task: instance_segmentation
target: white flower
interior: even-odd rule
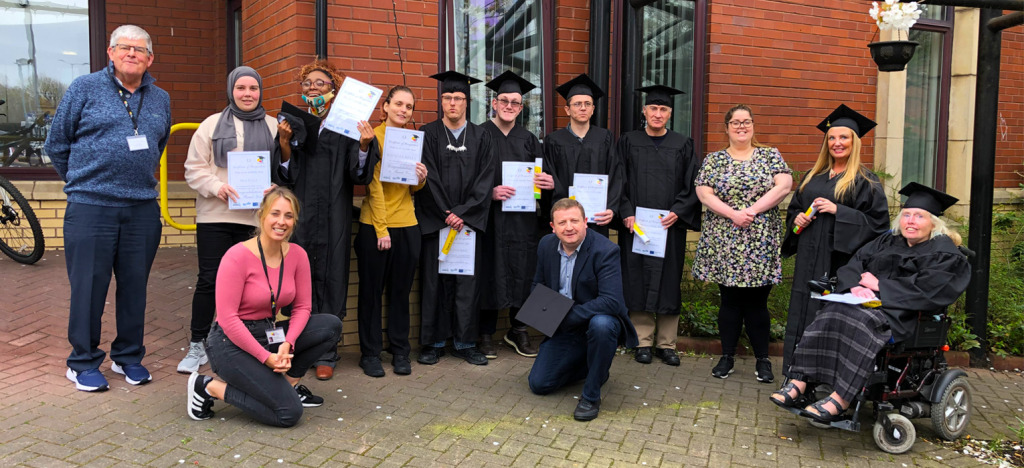
[[[880,30],[898,30],[907,31],[916,23],[920,16],[921,11],[917,2],[901,3],[897,0],[885,0],[880,6],[878,2],[872,2],[872,7],[869,11],[869,14],[875,21]]]

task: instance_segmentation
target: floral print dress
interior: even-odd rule
[[[720,216],[709,209],[704,212],[702,229],[692,269],[693,276],[701,280],[733,287],[755,287],[780,283],[781,276],[780,244],[783,226],[783,221],[778,208],[774,207],[757,215],[747,228],[736,227],[730,219]],[[750,207],[774,186],[774,175],[792,173],[777,148],[757,147],[748,161],[735,160],[725,149],[707,155],[695,181],[695,186],[706,186],[712,188],[716,196],[731,207],[738,210]]]

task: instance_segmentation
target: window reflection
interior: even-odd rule
[[[658,0],[642,8],[642,57],[640,67],[641,83],[636,87],[659,84],[683,90],[686,94],[674,96],[673,114],[668,128],[689,135],[692,115],[694,39],[694,27],[695,3],[691,0]],[[640,110],[644,101],[640,99],[637,103],[637,115],[641,115]]]
[[[76,77],[90,72],[88,0],[60,1],[56,0],[0,2],[0,100],[5,101],[0,107],[0,167],[8,168],[48,166],[49,160],[41,151],[50,119],[72,80]]]

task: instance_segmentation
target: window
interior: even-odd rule
[[[925,9],[921,19],[910,32],[909,39],[920,43],[912,59],[907,65],[907,76],[904,130],[904,146],[901,183],[918,182],[941,190],[945,189],[945,167],[952,40],[952,8],[934,6]]]
[[[692,123],[694,63],[694,21],[696,4],[691,0],[659,0],[641,8],[642,30],[642,50],[639,73],[641,80],[635,87],[659,84],[675,88],[685,92],[685,94],[675,96],[672,117],[669,128],[685,135],[690,133]],[[637,100],[635,121],[641,121],[643,98]],[[626,123],[623,130],[630,129],[630,123]]]
[[[49,159],[43,152],[43,146],[52,115],[74,77],[91,73],[89,5],[88,0],[54,0],[46,2],[0,2],[0,17],[5,18],[0,27],[0,101],[0,168],[9,176],[19,172],[35,172],[50,165]]]
[[[524,95],[524,106],[517,123],[535,135],[542,136],[544,132],[543,69],[545,62],[542,19],[542,1],[536,0],[450,0],[451,13],[448,17],[448,46],[442,49],[448,52],[447,62],[451,69],[487,82],[509,69],[539,87]],[[481,84],[471,87],[471,100],[468,112],[470,121],[482,122],[491,116],[490,102],[493,92]]]
[[[227,3],[227,13],[228,63],[228,70],[232,70],[237,67],[243,65],[242,40],[242,7],[241,0],[229,0]]]

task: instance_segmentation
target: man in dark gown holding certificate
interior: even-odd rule
[[[570,126],[555,131],[546,137],[544,143],[544,169],[552,174],[555,189],[546,193],[547,203],[542,204],[550,207],[550,201],[569,197],[569,187],[574,185],[575,174],[598,174],[608,176],[606,209],[592,214],[595,219],[593,229],[604,236],[608,236],[609,226],[619,206],[625,180],[621,159],[616,153],[611,131],[590,124],[590,120],[594,112],[594,101],[604,96],[604,92],[584,73],[556,88],[566,101],[565,112],[570,118]]]
[[[634,360],[644,364],[652,363],[652,352],[668,365],[677,366],[681,364],[676,352],[681,298],[680,284],[683,272],[687,230],[699,230],[702,207],[693,185],[699,166],[693,151],[693,139],[666,128],[672,116],[674,96],[683,92],[664,86],[656,85],[638,89],[646,93],[643,110],[647,128],[626,133],[619,140],[617,149],[624,162],[626,177],[626,191],[619,208],[626,229],[620,232],[619,238],[624,276],[624,293],[631,320],[640,339]],[[661,219],[660,225],[643,225],[641,231],[668,230],[664,259],[633,252],[635,213],[638,207],[668,211],[668,215]]]
[[[443,354],[446,339],[453,338],[454,355],[476,365],[487,365],[487,359],[476,346],[478,335],[478,283],[476,275],[459,275],[439,274],[439,251],[440,233],[446,226],[458,231],[469,228],[481,235],[486,230],[494,178],[491,135],[482,128],[467,121],[469,86],[480,81],[456,72],[449,71],[431,76],[441,82],[441,106],[444,117],[421,127],[424,134],[423,163],[428,169],[426,185],[415,197],[417,217],[423,233],[420,262],[421,298],[421,351],[417,362],[429,365],[436,364]],[[477,236],[475,270],[480,271],[483,244]]]
[[[542,147],[537,137],[515,122],[524,107],[524,96],[536,86],[509,70],[485,85],[497,93],[491,103],[496,116],[481,125],[492,136],[496,162],[488,234],[484,236],[485,250],[489,261],[485,262],[482,278],[484,294],[480,298],[480,349],[490,360],[498,356],[491,336],[496,332],[499,309],[509,308],[510,327],[503,340],[519,354],[526,357],[536,357],[537,350],[530,341],[527,326],[515,318],[530,292],[530,281],[536,265],[535,251],[543,229],[536,209],[523,212],[503,211],[503,202],[514,196],[530,196],[530,205],[536,205],[531,194],[518,193],[514,187],[503,185],[503,161],[527,163],[535,170],[535,161],[543,157]],[[554,186],[550,174],[539,173],[533,177],[537,188],[551,190]]]

